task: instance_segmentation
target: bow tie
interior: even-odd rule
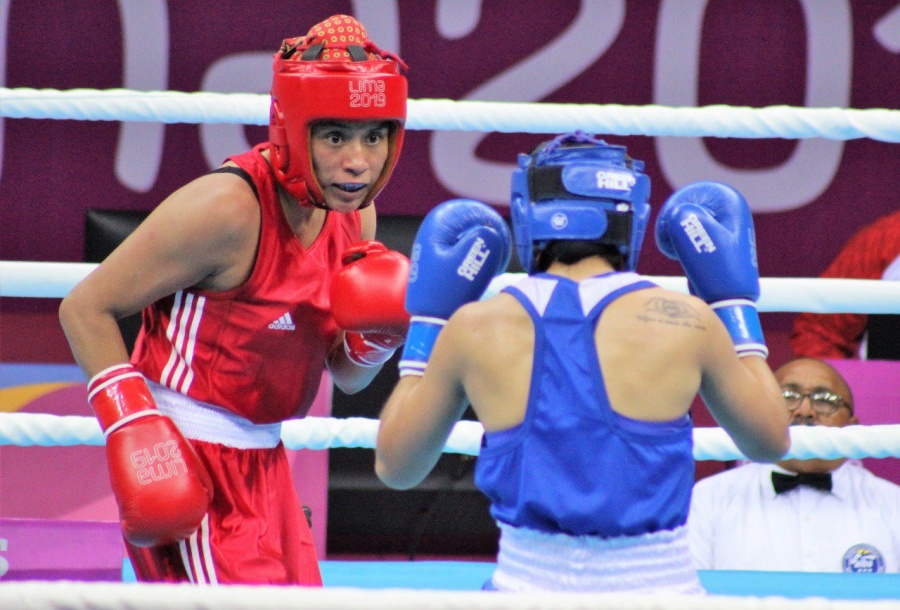
[[[813,473],[801,473],[794,475],[785,474],[775,471],[771,472],[772,484],[777,495],[794,489],[800,486],[806,486],[828,492],[832,491],[832,478],[830,473],[815,474]]]

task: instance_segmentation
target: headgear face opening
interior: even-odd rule
[[[542,144],[533,153],[519,155],[519,168],[512,175],[511,209],[513,230],[520,263],[528,274],[535,272],[535,249],[543,250],[551,240],[584,240],[615,246],[625,258],[627,270],[635,271],[650,213],[650,179],[643,173],[644,163],[627,157],[625,146],[610,145],[582,131],[563,135]]]
[[[269,138],[271,162],[277,181],[302,204],[327,209],[323,192],[316,178],[311,156],[310,125],[321,120],[374,121],[391,121],[388,157],[381,174],[376,180],[360,208],[369,205],[386,183],[395,165],[402,147],[407,101],[407,80],[401,73],[407,66],[396,56],[378,49],[369,39],[363,26],[354,18],[344,15],[336,15],[311,28],[307,36],[287,39],[274,57],[271,96]]]

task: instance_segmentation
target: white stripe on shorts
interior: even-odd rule
[[[210,542],[209,516],[205,515],[198,530],[188,538],[179,542],[179,548],[183,565],[191,583],[201,586],[218,585]]]

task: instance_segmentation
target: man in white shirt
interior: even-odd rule
[[[831,572],[900,572],[900,486],[875,476],[857,461],[842,459],[785,460],[776,465],[749,463],[702,480],[694,486],[688,523],[692,555],[698,569]],[[847,383],[834,368],[825,362],[809,358],[800,358],[789,362],[775,372],[792,416],[792,425],[820,425],[840,427],[859,423],[853,412],[853,398]]]

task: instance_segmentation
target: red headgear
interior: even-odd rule
[[[325,119],[361,121],[389,120],[394,122],[389,135],[389,153],[384,169],[372,187],[361,207],[368,206],[386,183],[396,163],[402,144],[406,114],[407,82],[400,69],[406,70],[406,65],[395,55],[382,51],[370,41],[363,26],[354,18],[344,15],[335,15],[312,28],[306,36],[286,39],[274,57],[269,132],[271,161],[277,179],[286,190],[303,204],[327,208],[312,166],[309,136],[311,123]]]

